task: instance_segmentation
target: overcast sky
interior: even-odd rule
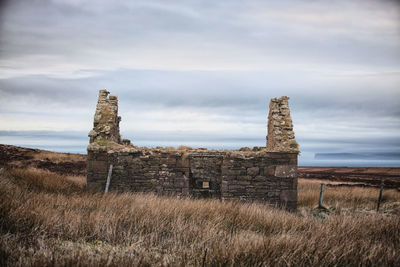
[[[314,159],[314,153],[396,153],[400,151],[400,4],[396,1],[349,0],[339,1],[197,1],[191,0],[175,1],[35,0],[31,1],[13,0],[0,3],[0,143],[37,147],[60,151],[84,152],[88,143],[87,134],[91,128],[99,89],[104,88],[119,96],[122,135],[138,146],[172,146],[187,145],[195,147],[226,148],[265,146],[268,99],[288,95],[296,136],[301,148],[300,165],[352,165],[400,166],[400,156],[385,160],[366,160],[350,163]]]

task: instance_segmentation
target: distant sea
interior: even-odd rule
[[[344,166],[355,167],[359,166],[372,167],[400,167],[400,152],[376,152],[356,153],[352,153],[348,152],[346,153],[315,153],[314,160],[310,160],[311,166]]]

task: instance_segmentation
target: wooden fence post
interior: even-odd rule
[[[105,193],[107,193],[109,188],[111,177],[113,167],[112,163],[109,168],[109,172],[108,173],[106,185],[105,189]]]
[[[323,198],[324,186],[326,185],[322,184],[321,185],[320,196],[319,201],[318,208],[324,208],[322,204],[323,200]]]
[[[205,248],[204,254],[202,262],[202,267],[205,267],[206,258],[207,254],[207,248]]]
[[[384,185],[384,180],[382,180],[381,183],[379,195],[378,199],[377,208],[377,213],[379,210],[382,198],[382,196]]]

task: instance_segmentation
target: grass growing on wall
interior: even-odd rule
[[[298,266],[321,265],[394,265],[400,263],[400,192],[388,190],[384,192],[385,199],[380,214],[374,211],[378,190],[373,188],[327,188],[324,204],[331,208],[331,213],[322,215],[314,208],[317,204],[319,193],[319,182],[299,180],[299,213],[290,213],[258,204],[243,204],[236,202],[222,203],[217,200],[198,200],[161,197],[150,194],[90,194],[84,191],[85,178],[58,175],[45,171],[30,169],[7,171],[0,179],[0,265],[39,266],[53,265],[128,266],[162,265],[201,266],[203,262],[208,266],[265,265],[291,265]]]

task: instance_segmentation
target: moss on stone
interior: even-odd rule
[[[107,146],[108,145],[108,141],[103,139],[99,139],[95,140],[95,143],[101,146]]]
[[[101,116],[99,121],[99,125],[106,125],[110,124],[110,120],[112,120],[113,116],[113,112],[111,110],[109,106],[104,106],[100,113]]]

